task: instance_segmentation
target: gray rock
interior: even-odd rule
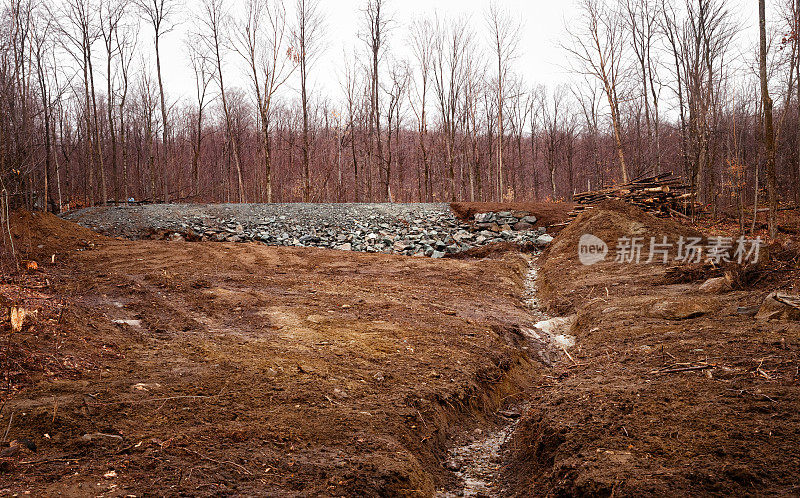
[[[522,231],[529,230],[533,228],[533,225],[527,222],[523,221],[519,221],[513,225],[513,229],[516,231]]]
[[[544,228],[532,229],[534,217],[525,211],[476,214],[474,225],[458,221],[446,204],[299,204],[164,205],[126,206],[77,211],[62,216],[110,235],[133,238],[148,237],[154,231],[168,234],[167,240],[194,239],[237,242],[258,241],[269,245],[317,247],[334,249],[431,256],[435,253],[456,253],[489,243],[505,240],[518,243],[536,241],[538,235],[544,235]],[[512,225],[519,230],[511,232]]]
[[[476,223],[490,223],[495,221],[496,217],[495,213],[489,212],[487,213],[481,213],[475,214],[474,218]]]

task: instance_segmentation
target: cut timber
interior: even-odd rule
[[[800,318],[800,296],[796,295],[790,295],[778,292],[774,292],[767,296],[761,306],[756,316],[757,319],[763,319],[768,320],[773,319],[798,321]]]
[[[686,218],[688,213],[702,211],[702,206],[694,201],[695,194],[690,191],[690,187],[670,172],[649,177],[639,178],[623,185],[575,194],[573,200],[583,206],[596,204],[608,200],[621,200],[637,206],[647,212],[660,216],[676,216]],[[577,215],[579,205],[573,212]]]

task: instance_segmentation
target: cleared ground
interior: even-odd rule
[[[33,229],[19,236],[43,264],[37,276],[51,284],[39,290],[43,297],[66,296],[58,315],[44,316],[11,341],[24,350],[55,344],[45,355],[83,359],[84,368],[39,373],[25,390],[5,404],[2,423],[14,414],[10,438],[28,438],[37,444],[39,452],[6,461],[0,485],[14,492],[86,494],[199,494],[244,493],[360,495],[377,493],[429,495],[454,477],[442,467],[448,437],[470,426],[491,426],[486,417],[538,375],[539,367],[530,361],[519,327],[532,325],[520,298],[527,262],[517,255],[475,262],[371,255],[299,248],[273,248],[258,244],[135,242],[101,238],[48,216],[38,215],[22,220]],[[46,264],[48,253],[55,253],[55,265]]]
[[[703,265],[621,264],[610,261],[583,267],[577,260],[578,239],[587,232],[611,242],[622,236],[667,236],[674,242],[679,236],[700,235],[692,229],[675,222],[655,219],[625,205],[612,204],[580,216],[562,232],[540,258],[539,294],[552,312],[577,314],[577,319],[571,330],[577,341],[570,357],[558,364],[533,399],[512,440],[513,455],[504,471],[508,488],[517,490],[517,495],[596,496],[798,495],[800,486],[800,374],[800,322],[782,319],[757,319],[753,315],[768,294],[778,288],[790,294],[800,291],[797,242],[789,239],[763,248],[758,265]],[[732,276],[732,289],[706,293],[699,288],[709,278],[727,273]]]
[[[0,454],[0,488],[15,493],[85,495],[419,495],[461,490],[457,457],[473,446],[497,453],[479,463],[497,480],[491,489],[497,496],[796,495],[800,490],[800,322],[785,319],[757,320],[752,314],[771,291],[800,292],[798,239],[788,238],[765,248],[761,264],[751,266],[579,264],[577,238],[588,232],[609,241],[632,234],[677,237],[697,234],[692,228],[613,203],[579,215],[538,259],[538,297],[554,317],[574,314],[575,345],[553,351],[529,339],[536,316],[525,306],[524,281],[529,261],[508,245],[443,260],[245,244],[110,240],[48,215],[17,215],[15,230],[18,249],[41,264],[22,278],[7,276],[0,287],[0,306],[23,305],[38,312],[19,333],[3,321],[1,432],[9,426],[8,440],[30,439],[39,449]],[[732,288],[703,293],[701,283],[728,272]],[[518,418],[513,434],[495,430]],[[497,452],[497,435],[508,438]]]

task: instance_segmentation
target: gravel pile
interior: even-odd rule
[[[262,204],[155,205],[89,208],[68,213],[63,217],[104,234],[134,239],[202,240],[236,242],[259,241],[269,245],[321,247],[342,250],[424,256],[438,258],[495,242],[530,243],[541,247],[553,240],[543,229],[535,227],[536,218],[525,212],[484,213],[476,215],[474,224],[461,223],[454,215],[447,204]]]

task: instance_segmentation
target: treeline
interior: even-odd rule
[[[574,193],[648,174],[673,171],[683,176],[710,209],[744,208],[767,183],[763,94],[759,85],[759,47],[743,37],[743,27],[755,19],[744,19],[721,0],[580,0],[561,40],[564,59],[573,73],[572,83],[548,88],[520,77],[520,54],[537,47],[521,47],[522,23],[495,3],[471,17],[426,16],[405,23],[393,18],[388,0],[364,0],[358,35],[349,55],[326,52],[325,6],[316,0],[248,0],[244,3],[208,0],[190,7],[173,0],[0,0],[0,187],[12,204],[57,210],[124,201],[178,202],[413,201],[566,199]],[[798,0],[780,0],[768,6],[766,73],[774,106],[775,165],[778,190],[784,201],[800,202],[800,58],[798,54]],[[193,95],[173,95],[164,84],[163,53],[181,51],[196,80]],[[340,60],[338,74],[323,74],[319,62],[324,57]]]

